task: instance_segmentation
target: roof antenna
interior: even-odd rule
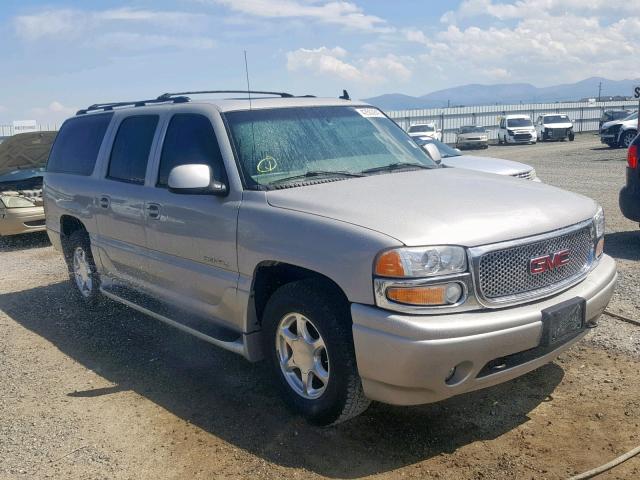
[[[248,97],[249,101],[249,110],[252,110],[252,103],[250,86],[249,77],[248,66],[247,57],[247,53],[245,49],[244,52],[244,59],[246,76],[247,88]]]
[[[350,100],[350,97],[346,89],[343,89],[343,93],[342,96],[337,97],[340,99],[346,100]]]
[[[255,161],[256,155],[255,133],[254,126],[253,115],[251,114],[252,110],[252,104],[251,91],[250,87],[248,66],[247,57],[247,52],[248,51],[244,50],[244,57],[246,77],[247,85],[247,89],[249,104],[249,108],[251,120],[252,145],[252,160],[253,158]]]

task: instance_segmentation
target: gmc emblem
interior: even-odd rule
[[[529,268],[532,275],[540,274],[563,266],[569,263],[570,259],[570,250],[559,251],[559,252],[536,258],[530,260]]]

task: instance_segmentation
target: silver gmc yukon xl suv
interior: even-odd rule
[[[89,308],[100,306],[106,296],[251,360],[266,359],[283,398],[295,410],[316,424],[334,424],[361,413],[372,400],[399,405],[423,404],[504,382],[549,362],[584,336],[610,301],[617,275],[614,261],[603,253],[604,219],[602,209],[590,199],[543,184],[436,165],[407,134],[379,110],[358,101],[277,95],[235,99],[192,101],[189,92],[133,102],[93,105],[64,123],[51,150],[44,182],[45,220],[51,241],[66,257],[74,290]]]

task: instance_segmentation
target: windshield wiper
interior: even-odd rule
[[[413,168],[425,169],[429,169],[434,168],[423,164],[406,162],[399,162],[383,166],[366,169],[361,172],[361,174],[365,174],[386,171],[392,171]]]
[[[365,175],[359,173],[355,173],[344,171],[332,171],[314,170],[310,170],[303,174],[282,178],[269,183],[273,185],[285,183],[292,181],[303,179],[319,177],[361,177]]]

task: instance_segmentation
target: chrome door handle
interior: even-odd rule
[[[160,216],[160,205],[154,203],[146,204],[147,216],[150,218],[154,219],[158,219]]]
[[[109,197],[104,196],[99,198],[99,204],[101,208],[105,209],[109,208],[110,204],[110,200]]]

